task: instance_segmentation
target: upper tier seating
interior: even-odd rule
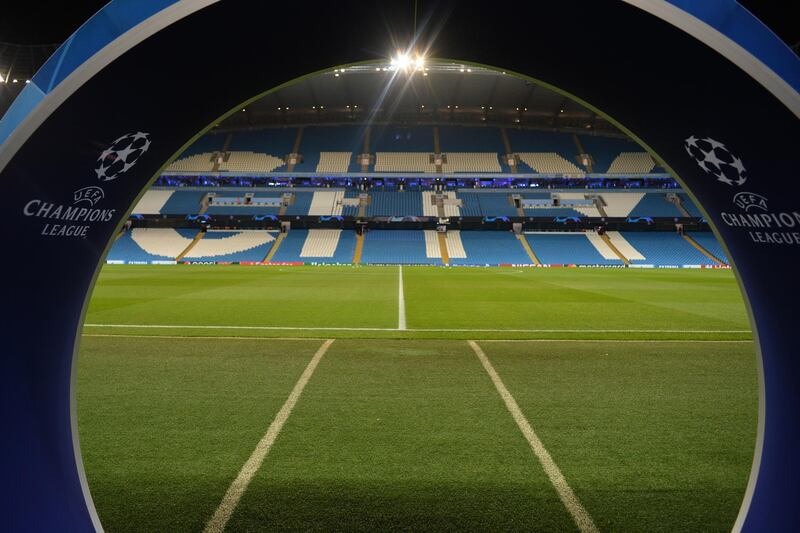
[[[507,133],[512,149],[514,153],[527,152],[551,152],[556,153],[569,161],[575,160],[577,149],[571,134],[546,131],[507,128]]]
[[[612,163],[619,154],[623,152],[642,152],[641,148],[635,143],[625,138],[617,138],[589,135],[579,135],[578,137],[585,151],[592,156],[594,161],[593,170],[596,173],[603,173],[608,172],[611,167]]]
[[[376,152],[374,168],[375,172],[423,172],[432,173],[436,172],[436,165],[431,161],[431,152]]]
[[[651,172],[656,165],[653,159],[647,152],[622,152],[613,160],[607,171],[610,174],[645,174]]]
[[[374,126],[371,129],[371,143],[370,150],[374,152],[415,152],[434,153],[434,139],[432,127],[423,126],[417,127],[398,127],[390,126],[386,127]]]
[[[214,154],[210,153],[201,153],[180,158],[175,161],[166,168],[166,171],[175,172],[212,172],[214,165]]]
[[[230,151],[237,151],[261,153],[266,154],[273,154],[281,158],[291,152],[297,135],[297,128],[264,128],[264,129],[248,131],[240,131],[233,134],[228,149]]]
[[[622,234],[631,245],[643,255],[645,259],[631,262],[636,263],[652,264],[662,266],[701,265],[715,265],[716,263],[708,258],[680,236],[673,232],[622,232]]]
[[[585,171],[580,170],[576,165],[565,159],[560,155],[554,152],[518,152],[519,157],[522,162],[531,168],[534,172],[548,174],[561,174],[579,177],[585,175]]]
[[[441,257],[428,257],[424,232],[411,230],[373,230],[366,233],[361,262],[365,264],[441,264]]]
[[[446,152],[446,164],[441,165],[444,173],[466,172],[475,173],[500,173],[502,170],[499,163],[497,153],[489,152]]]
[[[285,162],[280,158],[264,153],[260,153],[240,151],[233,151],[228,154],[228,160],[220,163],[219,168],[220,171],[242,172],[272,172],[285,165]]]
[[[449,154],[452,152],[490,152],[496,154],[504,154],[505,150],[502,139],[500,129],[496,127],[471,127],[449,126],[439,126],[440,148],[441,152]]]
[[[135,207],[132,212],[134,214],[161,214],[164,207],[172,195],[174,191],[170,190],[156,189],[147,190]]]
[[[316,167],[315,171],[319,173],[343,173],[348,172],[351,160],[352,160],[352,152],[320,152],[319,162]]]
[[[564,264],[593,265],[623,265],[622,260],[605,258],[592,243],[584,232],[534,232],[526,233],[526,237],[532,249],[542,263],[551,265]]]
[[[510,232],[492,231],[450,231],[448,235],[448,249],[451,249],[450,244],[452,239],[451,234],[457,234],[463,248],[465,257],[460,257],[456,254],[450,254],[450,263],[454,265],[489,265],[512,264],[526,265],[532,263],[521,244],[514,234]]]

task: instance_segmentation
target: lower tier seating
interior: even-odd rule
[[[361,260],[362,264],[441,264],[441,257],[428,257],[424,232],[411,230],[374,230],[366,233],[363,251]]]

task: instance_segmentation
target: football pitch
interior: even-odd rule
[[[197,531],[225,526],[228,531],[280,530],[728,531],[735,521],[748,480],[755,445],[758,401],[756,356],[746,312],[733,275],[730,271],[668,270],[391,267],[255,267],[221,266],[105,266],[93,294],[81,343],[77,387],[80,439],[89,485],[103,525],[109,531]]]

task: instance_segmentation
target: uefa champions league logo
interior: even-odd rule
[[[100,155],[97,161],[98,165],[95,172],[100,181],[110,181],[115,179],[133,167],[141,156],[149,149],[151,143],[148,133],[138,131],[135,133],[130,133],[122,136],[117,139],[105,150]]]
[[[692,135],[683,142],[687,152],[696,162],[703,171],[716,177],[717,180],[731,186],[740,186],[744,184],[748,176],[741,159],[734,155],[724,144],[709,137],[703,138],[698,138]]]

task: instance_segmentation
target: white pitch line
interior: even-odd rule
[[[398,330],[406,330],[406,316],[404,295],[403,278],[403,274],[402,265],[399,265],[399,275],[398,298]]]
[[[588,533],[595,533],[599,531],[591,518],[574,493],[561,472],[525,417],[515,400],[504,384],[485,354],[475,341],[470,340],[468,342],[490,377],[506,406],[531,447],[566,508],[581,532]]]
[[[610,340],[604,339],[479,339],[484,343],[565,343],[569,342],[576,343],[626,343],[717,343],[752,344],[754,340],[716,339],[614,339]],[[99,338],[124,338],[147,339],[204,340],[208,339],[217,340],[246,340],[269,341],[312,341],[325,340],[321,337],[276,337],[254,336],[208,336],[186,335],[130,334],[102,334],[82,333],[82,337]],[[461,341],[457,339],[452,340],[456,343]]]
[[[203,531],[206,533],[215,533],[222,532],[250,482],[260,467],[293,409],[319,362],[335,339],[327,339],[314,355],[292,390],[290,394],[266,432],[245,464],[226,492],[219,506]]]
[[[139,324],[109,324],[85,323],[85,327],[109,328],[182,329],[235,330],[294,331],[378,331],[393,332],[402,331],[396,328],[358,327],[307,327],[285,326],[197,325]],[[498,329],[476,328],[407,328],[403,331],[412,332],[458,332],[529,333],[680,333],[688,334],[697,333],[752,333],[752,330],[698,330],[676,329]]]

